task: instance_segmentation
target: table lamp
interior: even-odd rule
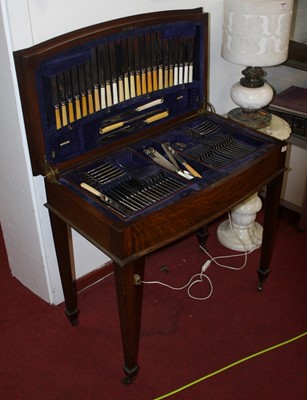
[[[240,81],[231,87],[231,99],[241,107],[231,110],[227,117],[253,129],[258,129],[264,131],[272,126],[270,113],[263,109],[272,100],[273,90],[270,85],[265,82],[262,67],[278,65],[287,60],[288,52],[293,5],[293,0],[224,0],[224,11],[222,57],[230,62],[247,66],[242,72],[244,76]],[[230,218],[219,225],[217,232],[218,239],[225,247],[239,251],[249,251],[261,246],[263,227],[255,221],[257,213],[263,207],[257,192],[249,198],[231,210]]]
[[[240,107],[230,111],[228,117],[249,127],[256,129],[264,128],[270,124],[271,115],[262,108],[269,104],[273,96],[273,90],[270,85],[265,82],[263,67],[272,66],[283,63],[287,59],[293,6],[293,0],[224,0],[223,42],[222,47],[222,57],[226,60],[236,64],[247,66],[242,72],[244,76],[240,81],[231,87],[231,99]]]

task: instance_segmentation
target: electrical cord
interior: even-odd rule
[[[248,255],[254,251],[258,247],[254,246],[249,252],[245,247],[244,243],[241,239],[236,233],[233,228],[230,212],[228,212],[228,216],[230,225],[232,232],[237,238],[241,243],[244,249],[243,253],[234,254],[230,255],[213,257],[204,247],[200,245],[200,247],[205,253],[209,258],[201,267],[201,272],[192,276],[188,282],[184,286],[178,287],[174,287],[160,281],[140,281],[140,283],[145,284],[157,284],[169,288],[169,289],[178,291],[182,290],[187,289],[187,293],[190,298],[201,301],[206,300],[210,298],[213,292],[213,286],[212,282],[209,277],[205,273],[211,264],[213,262],[220,267],[229,269],[237,271],[241,270],[246,267]],[[209,285],[209,292],[207,296],[203,297],[197,297],[191,294],[192,287],[199,283],[204,283],[206,279]],[[243,264],[239,267],[233,267],[229,265],[223,264],[216,260],[234,258],[244,256],[244,260]]]
[[[141,283],[146,284],[156,284],[169,288],[169,289],[178,291],[183,290],[187,288],[187,292],[189,297],[195,300],[206,300],[212,295],[213,291],[213,285],[210,279],[204,272],[205,270],[203,265],[201,272],[198,274],[193,275],[188,282],[184,286],[178,287],[174,287],[160,281],[141,281]],[[209,293],[207,296],[203,297],[197,297],[191,294],[191,290],[194,285],[198,283],[203,283],[205,278],[209,284]]]

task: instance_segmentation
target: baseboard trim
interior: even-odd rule
[[[77,292],[79,292],[91,286],[112,273],[113,273],[113,264],[111,260],[100,268],[94,270],[87,274],[77,279],[76,284],[77,288]]]

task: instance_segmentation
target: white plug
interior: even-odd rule
[[[213,260],[210,259],[206,261],[204,265],[203,265],[201,269],[202,273],[203,273],[208,269],[211,264],[211,261]]]

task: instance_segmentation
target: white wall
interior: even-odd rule
[[[242,67],[231,64],[221,58],[220,53],[222,30],[222,0],[138,0],[131,2],[124,0],[115,0],[111,2],[100,0],[1,0],[0,27],[0,51],[1,57],[0,88],[2,95],[0,99],[0,116],[1,120],[0,145],[0,216],[12,274],[31,290],[46,301],[57,304],[63,299],[47,211],[44,207],[45,194],[42,176],[33,178],[31,170],[12,56],[12,51],[27,47],[53,37],[75,29],[112,19],[140,13],[171,9],[179,9],[201,7],[210,14],[210,80],[209,97],[218,112],[222,114],[234,106],[229,96],[230,87],[238,78]],[[74,232],[74,238],[76,265],[76,276],[79,277],[104,264],[109,259]]]

